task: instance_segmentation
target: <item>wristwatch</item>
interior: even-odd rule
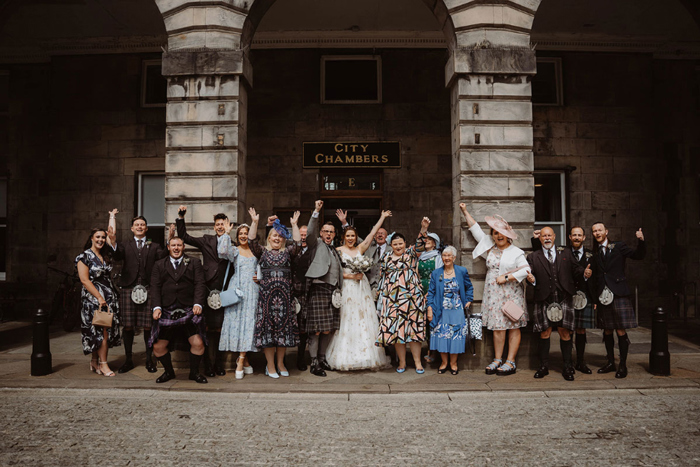
[[[507,273],[504,277],[507,282],[508,279],[508,275]]]

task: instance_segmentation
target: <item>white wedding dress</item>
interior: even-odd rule
[[[342,304],[340,310],[340,327],[333,335],[326,352],[326,360],[332,368],[343,371],[368,369],[377,370],[390,366],[390,360],[385,354],[384,348],[375,346],[376,339],[379,332],[379,319],[377,315],[375,303],[372,296],[372,291],[367,279],[364,275],[360,281],[344,279],[342,290]],[[344,260],[353,258],[343,252],[341,254]],[[353,274],[351,270],[345,268],[344,273]]]

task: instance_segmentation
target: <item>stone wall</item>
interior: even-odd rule
[[[698,217],[697,164],[693,155],[698,155],[698,85],[694,62],[654,60],[649,54],[627,54],[562,53],[555,55],[563,58],[564,106],[534,106],[535,169],[569,169],[569,226],[582,225],[586,230],[588,247],[593,245],[590,228],[594,222],[602,221],[608,226],[610,238],[636,245],[635,232],[641,226],[648,241],[648,254],[643,262],[631,262],[627,270],[630,284],[639,287],[640,309],[644,316],[656,303],[669,307],[669,301],[658,297],[671,295],[678,284],[673,278],[683,276],[684,280],[697,281],[699,250],[690,246],[692,235],[697,232]]]
[[[450,108],[449,93],[444,84],[445,50],[407,50],[375,50],[382,59],[383,81],[383,104],[355,105],[320,105],[320,63],[324,50],[256,50],[251,57],[256,82],[249,96],[249,152],[247,160],[247,203],[266,216],[274,209],[311,208],[320,191],[319,169],[302,169],[302,143],[321,141],[401,141],[403,168],[384,170],[384,209],[392,210],[395,216],[387,221],[387,228],[411,235],[418,232],[422,216],[429,216],[432,221],[431,229],[452,243],[452,170],[450,152]],[[372,51],[354,50],[347,53],[369,55]],[[340,49],[326,52],[337,56],[346,52]]]

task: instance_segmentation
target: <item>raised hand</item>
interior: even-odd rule
[[[116,233],[113,226],[110,225],[107,230],[107,239],[110,246],[114,246],[116,243]]]
[[[233,227],[233,224],[228,220],[230,219],[225,219],[224,221],[224,225],[225,233],[229,235]]]
[[[533,231],[533,238],[538,239],[539,239],[541,233],[541,229],[538,229]]]
[[[291,225],[297,225],[299,217],[300,217],[300,211],[295,211],[293,215],[290,219]]]
[[[321,200],[316,200],[315,203],[315,211],[319,213],[325,203]]]
[[[427,230],[428,229],[431,222],[429,218],[424,216],[421,222],[421,226],[423,230]]]
[[[180,219],[184,219],[185,215],[187,211],[187,207],[184,205],[180,205],[178,209],[178,215]]]
[[[256,213],[256,211],[252,206],[248,211],[252,221],[256,223],[258,223],[260,218],[260,215]]]
[[[336,216],[339,220],[341,224],[341,226],[344,226],[347,222],[347,210],[343,211],[342,209],[337,209],[336,212]]]
[[[172,223],[171,223],[169,227],[168,236],[168,241],[169,243],[170,239],[174,238],[176,233],[176,225]]]
[[[461,211],[466,213],[467,211],[466,204],[464,203],[459,203],[459,207]]]
[[[590,278],[592,276],[592,272],[590,264],[588,264],[583,274],[586,279]]]
[[[392,212],[388,210],[386,211],[382,211],[381,216],[384,219],[390,217],[392,217]]]
[[[639,228],[639,229],[635,234],[638,239],[642,241],[644,241],[644,235],[641,228]]]
[[[119,212],[120,211],[116,208],[110,211],[109,212],[110,217],[115,217]]]
[[[274,215],[273,216],[269,216],[267,220],[267,226],[271,226],[275,223],[273,222],[278,219],[278,216]]]

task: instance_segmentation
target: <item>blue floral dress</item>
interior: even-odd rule
[[[102,262],[92,250],[88,249],[76,257],[75,264],[81,262],[89,268],[89,279],[104,298],[110,310],[114,314],[112,327],[108,329],[108,344],[109,348],[121,345],[119,304],[117,293],[111,279],[112,264]],[[104,338],[103,327],[96,327],[91,323],[95,312],[99,307],[99,301],[83,287],[81,294],[81,327],[83,352],[86,355],[98,350],[101,346]]]
[[[224,308],[224,316],[219,347],[220,351],[247,352],[253,352],[257,350],[254,344],[255,318],[259,295],[259,286],[252,280],[257,270],[258,261],[256,257],[247,257],[240,255],[237,247],[232,244],[229,235],[223,234],[219,242],[218,251],[219,257],[230,261],[235,268],[235,275],[230,279],[228,287],[235,287],[242,291],[243,295],[237,304]]]
[[[460,354],[465,352],[467,330],[464,312],[464,304],[462,303],[459,291],[459,284],[455,278],[451,278],[444,281],[444,292],[442,300],[442,314],[439,322],[432,331],[430,342],[430,349],[443,353]]]

